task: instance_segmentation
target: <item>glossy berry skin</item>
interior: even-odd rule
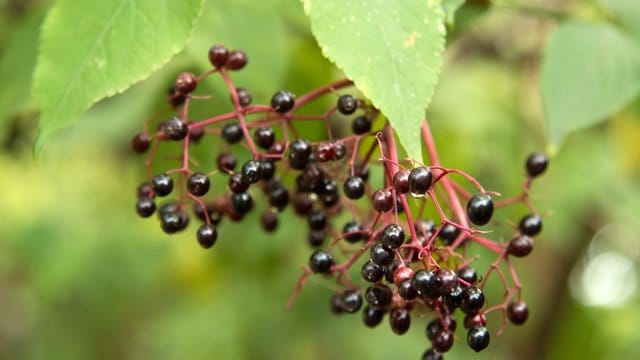
[[[260,163],[260,179],[264,181],[268,181],[274,178],[276,171],[276,167],[274,161],[270,159],[266,159],[264,158],[259,161]]]
[[[175,89],[182,94],[186,94],[190,93],[195,90],[198,84],[198,80],[194,74],[189,72],[184,72],[179,74],[176,80],[175,85]]]
[[[526,170],[529,177],[536,177],[542,174],[546,169],[548,165],[548,158],[544,153],[535,152],[530,154],[527,158],[525,165]]]
[[[224,152],[219,154],[216,160],[217,165],[218,169],[224,172],[231,172],[236,168],[237,164],[237,161],[236,156],[230,153],[224,153]]]
[[[334,265],[334,261],[333,257],[331,253],[323,250],[316,250],[310,257],[309,262],[309,266],[313,273],[330,273],[330,268]]]
[[[431,298],[436,298],[441,295],[441,280],[436,273],[426,269],[419,269],[414,275],[412,280],[412,284],[418,293],[424,297]]]
[[[409,192],[415,196],[423,196],[431,187],[433,179],[432,173],[430,169],[423,166],[421,166],[411,170],[409,176]]]
[[[451,245],[456,238],[457,238],[460,233],[460,229],[455,226],[451,224],[447,223],[442,228],[438,234],[438,236],[441,240],[443,244],[447,246]]]
[[[529,315],[529,312],[527,304],[524,301],[519,300],[512,302],[508,305],[507,310],[507,316],[511,323],[516,325],[520,325],[524,324],[527,320]]]
[[[215,226],[211,224],[202,224],[197,231],[197,238],[198,242],[202,248],[207,249],[212,247],[215,243],[217,239],[217,230]]]
[[[239,123],[235,122],[231,123],[225,125],[222,129],[222,138],[229,144],[234,144],[240,142],[243,138],[243,132],[241,127]]]
[[[261,215],[260,222],[263,229],[267,232],[271,232],[275,231],[277,227],[279,222],[277,214],[271,211],[266,211]]]
[[[340,298],[341,294],[337,293],[332,296],[330,303],[330,309],[333,314],[339,315],[343,313],[344,312],[342,308],[341,300]]]
[[[490,335],[488,330],[483,326],[475,326],[468,330],[467,338],[467,342],[470,348],[474,350],[475,352],[479,352],[486,348],[489,344],[490,340]]]
[[[250,184],[254,184],[258,182],[261,178],[261,165],[260,161],[256,160],[250,160],[243,164],[242,171],[242,177]]]
[[[243,193],[247,191],[250,185],[242,175],[241,173],[234,173],[229,177],[228,182],[228,186],[232,193],[239,194],[239,193]]]
[[[306,140],[302,139],[297,139],[290,144],[289,149],[289,163],[291,167],[295,169],[300,170],[304,169],[308,162],[312,152],[312,148],[310,144]]]
[[[457,275],[453,270],[445,268],[441,268],[435,271],[440,279],[441,287],[443,293],[446,293],[452,290],[458,286],[458,279]]]
[[[371,261],[367,261],[363,266],[361,270],[361,275],[363,279],[368,282],[373,283],[380,281],[384,275],[384,271],[383,267]]]
[[[172,192],[173,188],[173,181],[171,177],[166,173],[162,173],[157,175],[153,177],[152,182],[151,182],[154,193],[159,196],[163,197],[168,195]]]
[[[215,207],[213,203],[206,203],[205,206],[211,223],[215,225],[219,224],[222,219],[222,215]],[[193,211],[195,216],[200,220],[204,222],[206,219],[205,211],[199,203],[194,202]]]
[[[422,360],[443,360],[443,355],[432,348],[429,348],[424,352],[422,356]]]
[[[356,313],[361,307],[363,302],[361,294],[357,291],[353,290],[346,290],[340,295],[338,304],[344,312],[349,313]]]
[[[313,203],[311,199],[308,194],[302,193],[297,193],[293,201],[293,206],[296,214],[300,216],[304,216],[308,214],[311,210],[313,206]]]
[[[408,193],[410,189],[409,182],[410,171],[406,170],[400,170],[394,175],[393,180],[393,185],[396,192],[400,194],[404,194]]]
[[[486,326],[487,321],[486,320],[486,316],[482,313],[478,313],[474,314],[467,314],[464,319],[464,325],[465,329],[470,329],[475,326]]]
[[[253,200],[250,194],[246,192],[242,193],[232,194],[231,198],[231,202],[232,208],[237,214],[243,215],[247,213],[252,209],[253,205]]]
[[[533,247],[533,241],[531,237],[524,235],[519,235],[514,238],[508,243],[507,250],[508,254],[518,257],[524,257],[528,255],[532,251]]]
[[[373,208],[377,211],[383,213],[381,212],[386,212],[392,209],[394,204],[394,200],[393,195],[391,191],[387,189],[380,189],[373,193],[371,197],[372,203]]]
[[[325,142],[324,142],[317,145],[315,149],[314,154],[318,162],[326,162],[335,159],[335,153],[334,144]]]
[[[478,278],[477,273],[475,269],[470,267],[464,267],[458,271],[458,277],[463,280],[471,284],[475,284],[478,280]]]
[[[167,95],[167,102],[174,108],[175,108],[183,104],[186,100],[186,96],[175,89],[175,86],[172,85],[168,90]]]
[[[295,102],[295,96],[291,92],[284,90],[276,92],[271,99],[271,107],[276,111],[280,113],[286,113],[293,109]]]
[[[475,314],[484,306],[485,298],[484,294],[481,289],[480,289],[475,286],[470,286],[465,288],[463,292],[460,308],[464,313],[469,314]]]
[[[289,194],[287,189],[283,186],[277,186],[269,192],[269,201],[270,205],[280,210],[285,208],[289,201]]]
[[[203,137],[205,133],[204,132],[204,128],[202,127],[194,127],[189,129],[189,134],[188,134],[190,142],[194,143],[198,143]]]
[[[344,144],[342,143],[336,143],[334,147],[334,156],[333,160],[339,160],[343,159],[346,155],[346,148]]]
[[[143,133],[138,133],[132,138],[131,143],[131,147],[134,152],[139,153],[143,153],[147,151],[150,145],[151,141],[151,139],[147,134]]]
[[[382,322],[384,315],[385,311],[383,309],[367,305],[363,310],[362,314],[362,318],[363,322],[366,326],[370,328],[374,328]]]
[[[365,299],[370,306],[377,307],[384,307],[388,306],[391,302],[392,298],[392,290],[388,286],[381,284],[373,284],[366,289],[365,295]]]
[[[356,98],[351,95],[342,95],[338,98],[337,103],[337,108],[340,113],[344,115],[351,115],[356,111],[357,107],[357,102]]]
[[[229,52],[225,46],[221,44],[217,44],[212,46],[208,53],[208,57],[210,62],[214,67],[219,68],[223,67],[227,62],[229,56]]]
[[[397,249],[404,243],[405,239],[405,234],[403,229],[400,225],[394,224],[389,224],[384,228],[380,239],[381,243],[389,248],[393,249]]]
[[[519,229],[521,234],[529,236],[534,236],[540,233],[542,229],[542,220],[540,216],[536,214],[530,214],[525,216],[520,220],[519,225]]]
[[[410,329],[411,319],[409,311],[405,308],[393,308],[390,313],[390,325],[393,332],[397,335],[403,335]]]
[[[138,199],[139,198],[148,198],[153,197],[153,188],[151,183],[149,182],[142,182],[138,187],[136,191]]]
[[[313,230],[323,230],[325,227],[327,223],[327,218],[325,213],[319,210],[312,210],[308,215],[307,219],[309,228]]]
[[[325,231],[321,230],[311,230],[308,234],[307,238],[308,242],[308,244],[312,247],[318,247],[322,246],[327,235]]]
[[[481,193],[473,196],[469,201],[466,208],[467,214],[471,222],[479,226],[487,224],[490,221],[493,214],[494,207],[492,199],[490,195],[485,193]]]
[[[384,266],[388,265],[392,263],[395,257],[395,252],[389,247],[380,243],[373,245],[370,250],[370,257],[373,262],[379,265]]]
[[[267,127],[260,127],[255,130],[254,135],[254,141],[260,148],[265,149],[269,149],[275,142],[275,133],[273,128]]]
[[[240,106],[242,107],[246,107],[250,105],[252,101],[252,96],[250,92],[246,89],[241,87],[237,87],[239,88],[236,88],[236,92]],[[233,104],[233,99],[232,102]]]
[[[356,243],[363,240],[367,237],[365,231],[364,227],[360,224],[354,221],[348,221],[344,226],[342,231],[343,237],[344,235],[344,240],[350,243]]]
[[[248,62],[247,56],[245,52],[241,50],[232,50],[229,54],[225,67],[230,70],[239,70],[245,67]]]
[[[187,123],[178,117],[175,117],[169,120],[168,120],[163,124],[162,128],[165,135],[167,139],[175,141],[179,141],[183,139],[187,136],[189,131]]]
[[[210,181],[206,174],[200,173],[194,173],[189,177],[188,182],[188,189],[191,194],[195,196],[202,196],[206,194],[210,188]]]
[[[175,210],[177,211],[172,211],[161,214],[161,227],[164,232],[168,234],[171,234],[179,232],[185,229],[189,222],[188,216],[184,212]]]
[[[455,318],[451,315],[449,316],[445,316],[442,320],[439,316],[429,322],[426,327],[426,335],[429,340],[433,342],[437,338],[438,334],[444,331],[450,332],[454,332],[457,326]]]
[[[356,176],[352,176],[347,178],[344,184],[343,189],[344,194],[350,199],[355,200],[360,199],[364,195],[365,191],[365,183],[360,177]]]
[[[393,283],[397,285],[396,286],[405,281],[406,280],[410,280],[412,279],[414,274],[413,270],[409,267],[408,266],[400,265],[395,270],[393,274]]]
[[[363,115],[364,116],[359,116],[354,119],[351,124],[351,129],[354,134],[359,135],[363,134],[368,133],[371,129],[372,124],[370,119],[367,117]]]
[[[435,350],[441,353],[447,352],[453,345],[454,340],[453,335],[450,331],[445,330],[438,333],[432,342],[432,345]]]
[[[398,294],[399,294],[402,299],[409,301],[414,300],[418,295],[417,291],[415,289],[412,284],[410,278],[399,283],[397,287]]]
[[[143,218],[146,218],[152,216],[156,209],[156,205],[154,201],[152,199],[148,198],[141,198],[137,200],[136,205],[136,211],[139,216]]]

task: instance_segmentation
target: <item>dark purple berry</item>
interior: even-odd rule
[[[313,203],[311,199],[308,194],[302,193],[296,193],[293,203],[294,209],[297,215],[303,216],[308,214],[311,210],[313,206]]]
[[[208,53],[208,57],[210,62],[214,67],[219,68],[223,67],[227,62],[229,56],[229,52],[225,46],[221,44],[217,44],[212,46]]]
[[[154,213],[156,209],[156,205],[154,201],[150,198],[141,198],[137,200],[136,205],[136,211],[139,216],[143,218],[151,217],[150,216]]]
[[[463,288],[460,286],[458,286],[453,289],[448,291],[443,298],[446,306],[451,312],[457,308],[461,305],[463,293]]]
[[[318,162],[326,162],[334,159],[335,157],[335,153],[334,144],[325,142],[317,145],[314,151],[314,153]]]
[[[534,236],[540,233],[542,229],[542,220],[540,216],[536,214],[530,214],[525,216],[520,220],[519,224],[519,228],[520,232],[524,235],[530,236]]]
[[[388,306],[391,302],[392,298],[392,290],[388,286],[381,284],[373,284],[367,288],[365,294],[365,298],[368,304],[374,307],[384,307]]]
[[[204,129],[203,127],[194,127],[190,128],[188,136],[191,143],[196,143],[200,141],[204,135],[205,134]]]
[[[484,305],[485,297],[481,289],[480,289],[475,286],[470,286],[465,288],[463,292],[460,308],[464,313],[469,314],[474,314],[478,312]]]
[[[490,335],[488,330],[483,326],[475,326],[468,330],[467,338],[467,342],[471,349],[472,349],[476,352],[479,352],[484,349],[489,345],[490,339]]]
[[[508,254],[518,257],[524,257],[528,255],[532,251],[533,247],[533,241],[531,237],[524,235],[519,235],[514,238],[508,243],[507,250]]]
[[[334,265],[334,261],[333,257],[331,253],[323,250],[316,250],[310,257],[309,262],[309,266],[311,270],[315,273],[330,273],[330,268]]]
[[[360,224],[354,221],[348,221],[344,226],[342,232],[345,240],[350,243],[356,243],[363,240],[368,237],[365,228]]]
[[[405,234],[401,226],[396,224],[388,224],[383,230],[380,240],[382,244],[392,249],[396,249],[400,247],[404,243],[405,239]]]
[[[229,53],[227,62],[225,67],[230,70],[239,70],[245,67],[248,61],[247,55],[244,51],[240,50],[234,50]]]
[[[336,143],[334,147],[334,160],[340,160],[344,158],[346,154],[346,148],[344,144],[342,143]]]
[[[361,178],[356,176],[353,176],[346,179],[343,189],[345,195],[350,199],[355,200],[360,199],[364,195],[365,191],[365,186],[364,182]]]
[[[443,355],[432,348],[429,348],[424,352],[422,356],[422,360],[443,360]]]
[[[311,230],[308,234],[307,238],[308,242],[311,247],[319,247],[323,244],[326,237],[327,236],[325,231],[323,230]]]
[[[242,175],[241,173],[234,173],[229,177],[228,182],[228,186],[232,193],[239,194],[239,193],[243,193],[247,191],[250,185]]]
[[[211,248],[215,243],[217,239],[217,230],[215,226],[211,224],[202,224],[197,231],[197,239],[201,247],[205,249]]]
[[[453,335],[450,331],[446,330],[439,332],[433,340],[432,343],[433,348],[439,352],[442,353],[446,352],[451,349],[454,340]]]
[[[252,101],[252,96],[250,92],[244,88],[239,87],[235,89],[237,94],[240,106],[245,107],[250,105]]]
[[[177,117],[175,117],[169,120],[168,120],[163,124],[162,128],[165,135],[167,139],[175,141],[179,141],[183,139],[187,136],[189,131],[188,128],[188,124],[184,121]]]
[[[438,236],[441,240],[444,245],[448,246],[452,244],[453,244],[454,240],[459,236],[460,232],[459,228],[449,223],[446,223],[442,228],[438,234]]]
[[[525,167],[527,172],[530,177],[536,177],[543,173],[546,169],[548,165],[548,158],[544,153],[534,152],[529,155],[526,161]]]
[[[471,284],[475,284],[478,280],[478,278],[477,273],[475,269],[470,267],[464,267],[458,271],[458,277],[463,280]]]
[[[395,256],[395,252],[389,247],[381,243],[377,243],[371,247],[370,252],[370,257],[373,262],[379,265],[386,266],[392,263]]]
[[[227,143],[232,144],[237,143],[243,139],[243,132],[240,124],[236,122],[230,123],[225,125],[222,129],[222,137]]]
[[[271,159],[266,159],[264,158],[260,160],[260,179],[264,181],[268,181],[273,179],[275,175],[276,171],[276,166],[273,160]]]
[[[351,95],[346,94],[348,95],[342,95],[338,98],[337,103],[337,108],[339,112],[345,115],[350,115],[354,113],[356,111],[357,107],[357,102],[356,98]]]
[[[137,196],[139,198],[150,198],[154,196],[152,184],[149,182],[142,182],[137,188],[137,192],[136,190]]]
[[[361,309],[362,303],[362,298],[361,294],[357,291],[353,290],[346,290],[340,295],[340,299],[339,304],[342,310],[347,313],[354,313]]]
[[[414,196],[422,196],[431,188],[433,177],[431,170],[428,167],[421,166],[411,170],[409,176],[409,189],[410,193]]]
[[[278,218],[277,214],[271,211],[267,211],[262,214],[262,215],[260,219],[261,225],[263,229],[267,232],[274,232],[278,225]]]
[[[486,316],[482,313],[476,313],[474,314],[467,314],[464,319],[464,325],[465,329],[469,329],[475,326],[485,326],[486,324]]]
[[[399,296],[408,301],[414,300],[418,295],[417,291],[415,289],[412,284],[410,278],[399,283],[397,287],[398,292]]]
[[[195,196],[203,196],[209,191],[210,187],[210,181],[206,174],[202,173],[194,173],[189,177],[188,182],[188,189],[191,194]]]
[[[173,188],[173,180],[169,175],[165,173],[161,173],[153,177],[152,181],[152,185],[154,193],[159,196],[163,197],[168,195],[172,192]]]
[[[260,127],[255,130],[253,138],[255,142],[260,148],[265,149],[269,149],[275,142],[275,133],[273,128],[267,127]]]
[[[385,311],[381,308],[376,307],[372,307],[367,305],[363,310],[362,317],[363,315],[363,322],[368,328],[373,328],[380,324],[383,319]]]
[[[302,139],[297,139],[290,144],[289,149],[289,162],[291,167],[295,169],[300,170],[304,169],[308,162],[312,152],[312,148],[310,144],[306,140]]]
[[[309,228],[313,230],[323,230],[325,227],[327,223],[327,218],[325,213],[319,210],[312,210],[308,215],[307,219]]]
[[[371,125],[372,127],[371,121],[369,118],[363,115],[364,116],[359,116],[354,119],[351,124],[351,128],[353,133],[357,135],[365,134],[371,130]]]
[[[380,189],[373,193],[372,198],[371,196],[372,201],[372,205],[375,210],[379,212],[386,212],[392,209],[394,204],[394,200],[393,195],[391,191],[387,189]]]
[[[132,138],[131,143],[131,147],[135,153],[143,153],[147,151],[149,147],[151,142],[151,139],[147,134],[143,133],[138,133]]]
[[[189,72],[183,72],[177,76],[175,83],[175,89],[182,94],[186,94],[190,93],[195,90],[198,84],[198,80],[194,74]]]
[[[436,273],[440,279],[442,291],[444,293],[448,292],[454,289],[458,284],[458,278],[456,272],[450,269],[445,268],[441,268],[437,270],[436,269]]]
[[[269,192],[269,201],[270,205],[280,210],[285,208],[289,201],[289,194],[287,189],[283,186],[277,186]]]
[[[294,94],[286,90],[282,90],[275,93],[271,99],[271,107],[276,111],[280,113],[285,113],[293,109],[295,102],[295,98]]]
[[[361,275],[364,280],[368,282],[374,283],[379,281],[383,278],[384,274],[384,268],[379,265],[371,261],[367,261],[363,266],[361,270]]]
[[[177,210],[175,211],[167,212],[161,215],[161,227],[164,232],[168,234],[171,234],[179,232],[185,229],[189,223],[189,219],[187,215],[181,211]]]
[[[393,180],[393,185],[397,193],[401,194],[405,194],[409,192],[410,188],[409,184],[409,180],[410,172],[407,170],[400,170],[394,175]]]
[[[441,280],[437,274],[429,270],[425,269],[419,269],[414,275],[412,280],[412,284],[418,293],[424,297],[431,298],[435,299],[441,295]]]
[[[390,325],[393,332],[398,335],[402,335],[408,331],[411,323],[411,319],[409,311],[405,308],[393,308],[390,313]]]
[[[260,161],[256,160],[250,160],[243,164],[242,169],[242,176],[247,183],[252,184],[257,183],[261,178],[261,165]]]
[[[247,213],[251,210],[253,206],[253,202],[252,198],[250,194],[246,192],[242,193],[236,193],[232,194],[231,198],[231,202],[232,208],[237,214],[243,215]]]
[[[490,220],[493,214],[494,207],[492,199],[490,195],[485,193],[481,193],[473,196],[469,201],[466,208],[468,217],[469,217],[470,221],[476,225],[483,225],[487,224]]]
[[[224,153],[224,152],[219,154],[216,160],[219,171],[220,170],[224,172],[232,172],[235,168],[237,164],[237,161],[236,156],[230,153]]]
[[[516,325],[520,325],[524,324],[527,320],[529,315],[529,312],[527,304],[524,301],[519,300],[512,302],[508,305],[507,310],[507,316],[511,323]]]

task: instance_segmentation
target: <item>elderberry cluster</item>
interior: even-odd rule
[[[213,45],[208,54],[212,69],[199,76],[189,73],[179,73],[166,98],[174,113],[150,131],[151,118],[145,121],[143,130],[132,138],[131,146],[136,153],[146,153],[147,180],[138,186],[136,207],[137,215],[147,218],[157,213],[161,228],[167,235],[185,230],[194,216],[198,222],[196,238],[201,247],[210,249],[216,242],[221,221],[243,221],[249,212],[261,211],[260,224],[267,233],[276,230],[282,213],[291,207],[294,215],[305,220],[308,230],[303,240],[313,251],[289,301],[290,306],[308,278],[316,274],[331,278],[343,289],[331,296],[331,311],[337,314],[361,312],[365,327],[376,327],[388,316],[392,332],[401,336],[410,329],[413,313],[433,313],[434,317],[425,327],[430,344],[422,359],[438,359],[453,346],[457,326],[455,315],[458,308],[463,315],[467,343],[472,350],[481,351],[489,345],[490,337],[485,318],[488,313],[499,310],[503,315],[502,331],[507,320],[521,325],[528,319],[528,307],[521,299],[521,284],[509,259],[528,255],[533,247],[533,237],[542,231],[542,218],[528,200],[532,180],[546,171],[548,160],[544,154],[534,153],[526,159],[526,175],[522,194],[494,202],[495,193],[486,191],[480,183],[462,170],[443,167],[439,162],[434,142],[426,120],[417,128],[429,153],[430,163],[424,164],[417,159],[399,159],[393,128],[367,100],[338,92],[352,85],[351,81],[343,80],[315,89],[298,97],[286,90],[276,91],[267,105],[252,105],[253,99],[249,90],[234,85],[229,73],[246,67],[247,55],[239,50],[229,51],[222,45]],[[206,96],[194,94],[199,84],[211,75],[218,75],[226,85],[231,97],[232,111],[203,119],[193,119],[188,112],[190,102],[208,100]],[[521,203],[529,210],[513,229],[513,237],[507,242],[487,238],[487,227],[501,225],[494,217],[495,209]],[[158,147],[171,142],[181,143],[178,165],[157,174],[152,171]],[[473,265],[476,255],[468,250],[472,243],[495,252],[497,257],[490,268],[480,275]],[[326,138],[314,141],[299,136],[297,127],[308,121],[322,122],[326,129]],[[220,138],[218,152],[210,159],[192,159],[191,149],[204,140]],[[495,273],[501,279],[506,295],[490,306],[485,293],[486,280]],[[332,105],[322,114],[299,113],[299,109],[320,98],[333,96]],[[212,188],[211,176],[226,177],[225,188]],[[374,166],[382,167],[382,178],[373,180],[370,170]],[[352,281],[349,269],[360,266],[360,281]],[[331,126],[349,120],[348,133]],[[438,219],[428,219],[424,214],[427,208],[435,209]]]

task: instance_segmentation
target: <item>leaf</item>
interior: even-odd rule
[[[444,10],[446,17],[446,23],[450,25],[454,24],[455,15],[456,11],[464,4],[466,0],[442,0],[442,6]]]
[[[32,94],[41,111],[38,134],[34,147],[34,156],[38,158],[45,142],[53,132],[67,126],[75,120],[96,101],[123,91],[134,83],[143,79],[169,60],[172,56],[182,49],[201,11],[203,0],[160,1],[154,0],[117,0],[85,1],[59,0],[49,13],[42,28],[39,58],[35,73]]]
[[[569,133],[598,123],[619,109],[635,97],[640,89],[640,50],[637,44],[626,37],[609,24],[591,24],[573,21],[561,24],[551,35],[546,46],[541,72],[541,94],[547,118],[547,130],[551,147],[555,149]]]
[[[637,0],[600,0],[603,6],[617,19],[621,26],[633,36],[635,37],[635,40],[640,42],[640,7]]]
[[[436,1],[395,0],[354,0],[346,2],[335,0],[303,0],[305,11],[311,20],[312,30],[325,56],[336,63],[355,84],[389,120],[397,133],[409,157],[421,160],[421,141],[419,127],[425,115],[425,108],[430,102],[441,66],[445,35],[444,14],[440,3]]]

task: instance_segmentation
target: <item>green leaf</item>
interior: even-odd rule
[[[436,1],[396,0],[354,0],[346,2],[335,0],[303,0],[305,11],[311,20],[312,30],[325,56],[335,62],[356,85],[390,121],[410,157],[421,160],[421,141],[419,127],[425,115],[425,108],[430,102],[441,66],[445,35],[444,14],[440,3]]]
[[[154,0],[115,0],[85,1],[59,0],[49,13],[42,28],[39,58],[35,73],[32,94],[41,111],[38,135],[34,147],[34,157],[38,157],[46,140],[56,131],[73,122],[96,101],[123,91],[134,83],[143,79],[156,70],[182,49],[201,11],[203,0],[160,1]]]
[[[551,149],[557,148],[567,134],[592,125],[601,121],[619,109],[635,97],[640,89],[640,50],[637,44],[619,32],[614,26],[603,24],[591,24],[579,22],[568,22],[560,25],[551,35],[546,46],[541,72],[541,93],[547,119],[547,128]]]
[[[638,0],[599,0],[602,4],[616,19],[623,28],[632,35],[634,36],[636,41],[640,41],[640,6],[638,6]]]
[[[455,13],[465,2],[467,0],[442,0],[442,6],[445,12],[447,24],[451,25],[454,23]]]

